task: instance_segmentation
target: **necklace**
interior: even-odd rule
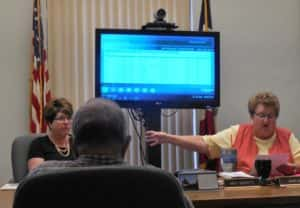
[[[60,147],[55,144],[54,144],[57,151],[60,155],[64,157],[68,157],[70,154],[70,147],[68,143],[66,147]]]
[[[59,146],[55,143],[53,138],[49,135],[50,142],[51,141],[54,145],[56,150],[59,154],[60,155],[63,157],[67,157],[69,156],[71,151],[70,152],[70,147],[69,142],[68,144],[67,142],[65,147],[61,147]]]

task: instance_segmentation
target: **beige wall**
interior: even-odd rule
[[[254,93],[261,90],[270,90],[279,96],[281,103],[281,110],[278,125],[290,128],[299,139],[300,137],[300,112],[299,108],[300,96],[300,85],[299,81],[300,75],[300,0],[211,0],[211,7],[214,30],[221,32],[221,105],[217,120],[217,126],[219,130],[238,123],[250,121],[247,111],[247,105],[248,97]],[[194,28],[197,28],[199,16],[200,0],[192,0],[193,4],[194,22]]]
[[[212,8],[213,12],[213,22],[215,29],[222,32],[222,41],[221,106],[217,122],[219,130],[235,123],[247,121],[246,102],[250,94],[261,89],[270,89],[281,97],[282,109],[279,124],[290,127],[300,138],[300,112],[298,108],[300,87],[299,81],[300,75],[300,0],[213,0]],[[27,132],[28,118],[28,86],[30,59],[31,22],[32,3],[28,0],[0,0],[0,73],[0,92],[1,96],[0,111],[0,184],[4,183],[11,177],[10,156],[10,148],[13,137]],[[194,4],[193,9],[195,15],[193,19],[196,27],[198,20],[200,0],[192,0]]]
[[[10,156],[10,149],[12,140],[16,135],[20,135],[27,131],[28,107],[28,85],[30,58],[31,25],[31,16],[32,4],[27,0],[2,0],[0,3],[0,71],[0,93],[1,97],[0,108],[0,184],[5,183],[11,177]]]

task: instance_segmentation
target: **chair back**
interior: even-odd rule
[[[146,168],[127,166],[122,166],[87,167],[81,168],[67,168],[53,172],[28,177],[20,183],[15,193],[14,208],[25,208],[50,207],[63,208],[70,207],[74,208],[79,207],[102,207],[125,208],[123,207],[134,208],[140,207],[147,208],[157,208],[161,207],[168,208],[180,208],[189,207],[183,193],[182,189],[174,176],[160,169],[152,168]]]
[[[29,135],[25,135],[16,137],[13,142],[12,144],[11,153],[11,161],[13,177],[13,182],[17,183],[21,181],[27,174],[28,173],[28,169],[27,162],[29,149],[32,141],[36,138],[42,135],[40,134],[31,134]]]

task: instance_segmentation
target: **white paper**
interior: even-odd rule
[[[0,190],[16,190],[18,185],[18,183],[9,183],[5,184],[1,187],[0,186]]]
[[[270,159],[272,162],[272,167],[270,175],[283,175],[277,169],[277,167],[288,162],[288,154],[286,153],[278,153],[280,154],[263,155],[259,155],[255,158],[258,159]]]
[[[237,171],[233,172],[220,172],[219,175],[220,176],[227,179],[234,178],[252,178],[255,176],[252,176],[241,171]]]

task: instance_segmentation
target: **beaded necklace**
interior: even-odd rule
[[[55,144],[54,144],[57,151],[62,157],[68,157],[70,154],[70,147],[68,143],[66,147],[60,147]]]
[[[66,147],[61,147],[57,145],[54,141],[54,139],[53,139],[49,136],[50,141],[54,144],[56,151],[63,157],[67,157],[69,156],[71,151],[70,150],[70,146],[68,142],[66,145]]]

